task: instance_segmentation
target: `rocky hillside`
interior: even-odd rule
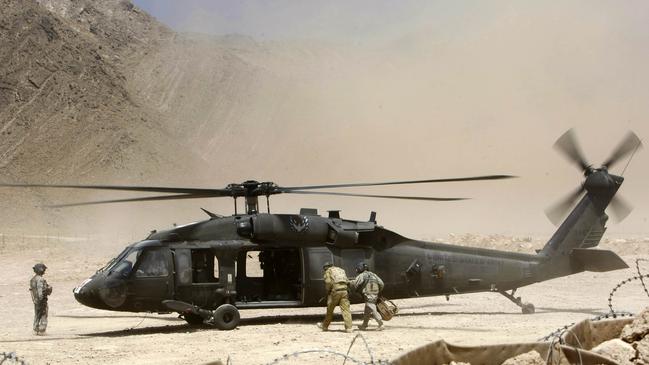
[[[2,0],[0,18],[0,170],[1,180],[9,182],[92,182],[105,181],[136,182],[148,179],[176,179],[196,173],[188,167],[202,159],[190,151],[169,130],[157,112],[135,101],[126,81],[132,76],[134,65],[166,39],[173,37],[173,33],[127,1],[24,1]],[[37,205],[50,200],[50,194],[41,191],[25,192],[3,192],[2,197],[11,210],[4,221],[15,221],[20,208]]]

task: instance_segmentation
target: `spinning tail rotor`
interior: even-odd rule
[[[553,147],[581,169],[586,179],[580,186],[558,202],[546,210],[546,214],[552,223],[558,225],[580,198],[585,194],[593,194],[601,204],[608,205],[611,209],[611,213],[618,222],[626,218],[632,209],[631,205],[619,196],[615,195],[624,178],[620,176],[609,174],[608,170],[625,157],[643,146],[640,140],[633,132],[629,132],[600,168],[595,168],[586,161],[574,135],[574,131],[570,129],[557,140]]]

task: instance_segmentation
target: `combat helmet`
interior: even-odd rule
[[[355,268],[357,273],[359,273],[359,274],[369,269],[367,264],[365,262],[361,261],[357,263]]]
[[[38,263],[33,266],[33,271],[38,274],[40,274],[44,273],[47,268],[45,264],[41,263]]]
[[[334,265],[329,261],[326,261],[323,265],[323,270],[325,270]]]

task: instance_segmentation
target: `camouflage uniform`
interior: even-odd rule
[[[377,310],[376,305],[378,298],[378,296],[383,289],[384,285],[383,281],[374,273],[366,269],[366,265],[361,265],[364,267],[354,281],[350,282],[351,286],[357,291],[361,291],[365,302],[365,306],[363,318],[363,322],[359,327],[359,329],[366,329],[371,316],[377,321],[380,330],[383,328],[383,322],[381,317]]]
[[[325,268],[324,279],[325,286],[327,293],[327,310],[325,318],[321,325],[322,331],[327,331],[328,327],[332,320],[334,310],[336,306],[340,306],[344,322],[346,332],[352,332],[352,321],[348,290],[348,281],[345,271],[341,268],[333,266],[329,266]]]
[[[34,268],[36,275],[33,276],[30,281],[30,290],[34,307],[35,314],[34,318],[33,329],[34,333],[38,335],[44,334],[45,333],[48,321],[48,297],[52,291],[52,287],[48,285],[43,276],[46,267],[42,264],[37,264]]]

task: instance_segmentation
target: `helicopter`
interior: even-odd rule
[[[375,212],[371,212],[368,221],[345,220],[336,209],[321,217],[316,209],[302,208],[298,214],[270,214],[269,196],[280,194],[309,194],[437,201],[452,201],[460,198],[360,194],[319,190],[340,188],[509,179],[511,175],[494,175],[441,179],[285,187],[273,183],[250,180],[217,189],[97,185],[0,184],[1,187],[78,189],[95,189],[162,193],[167,194],[135,198],[106,200],[54,205],[64,207],[109,203],[221,197],[234,198],[234,214],[226,217],[201,208],[210,219],[161,231],[153,231],[145,239],[127,246],[122,252],[73,290],[74,298],[84,306],[111,311],[177,313],[190,324],[210,324],[221,330],[235,329],[240,321],[240,310],[252,308],[288,308],[325,306],[326,291],[323,281],[323,264],[329,262],[344,269],[350,277],[361,260],[386,283],[382,295],[392,299],[432,296],[447,296],[478,292],[493,292],[506,296],[526,314],[535,313],[535,306],[516,296],[516,289],[535,283],[584,271],[605,272],[629,267],[612,251],[595,249],[605,234],[608,217],[604,210],[610,205],[613,213],[621,219],[630,213],[630,207],[615,195],[625,178],[607,172],[612,166],[641,147],[641,140],[631,131],[601,167],[596,168],[585,161],[571,129],[557,140],[555,147],[580,168],[585,178],[582,184],[565,199],[546,212],[552,221],[563,221],[544,247],[535,254],[528,254],[409,239],[378,224]],[[260,212],[259,197],[266,197],[267,213]],[[244,198],[245,212],[237,211],[237,198]],[[363,298],[352,294],[352,303],[358,303]]]

